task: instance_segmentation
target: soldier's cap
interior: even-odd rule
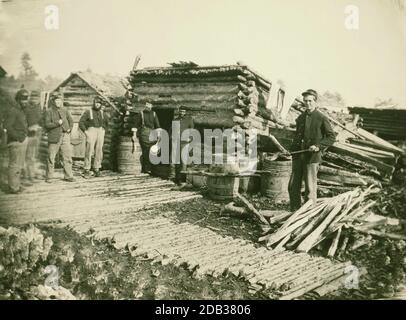
[[[187,111],[187,109],[185,105],[180,105],[178,109],[181,110],[183,110]]]
[[[15,98],[16,101],[27,100],[29,96],[29,92],[25,89],[21,89],[17,91]]]
[[[316,91],[312,89],[307,89],[309,90],[304,91],[302,94],[303,97],[309,95],[311,95],[315,97],[315,101],[316,100],[318,99],[318,95],[317,91]]]

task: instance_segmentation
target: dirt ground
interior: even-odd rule
[[[43,284],[46,278],[44,271],[46,266],[53,265],[58,266],[59,278],[59,285],[67,289],[78,299],[237,299],[265,299],[263,295],[250,293],[249,284],[231,275],[226,275],[216,278],[207,276],[202,279],[193,279],[191,272],[182,267],[176,267],[170,264],[162,265],[140,257],[132,257],[128,250],[116,250],[109,241],[92,241],[85,236],[81,236],[67,228],[57,228],[41,226],[39,228],[43,236],[52,238],[53,244],[46,260],[39,263],[32,268],[26,268],[24,272],[15,274],[11,277],[4,273],[0,283],[0,299],[31,299],[36,297],[32,293],[32,287]]]
[[[36,298],[31,293],[31,288],[44,283],[44,268],[49,265],[59,266],[59,285],[67,289],[78,299],[270,299],[263,293],[255,292],[246,281],[228,274],[216,278],[207,276],[200,280],[192,278],[192,273],[181,266],[177,267],[170,264],[163,265],[138,257],[132,257],[128,250],[116,250],[110,240],[94,241],[84,235],[79,235],[71,229],[40,225],[38,227],[45,237],[51,237],[53,244],[46,259],[14,277],[7,277],[7,272],[0,273],[0,299],[21,299]],[[358,267],[367,271],[362,277],[358,289],[341,289],[328,295],[322,299],[374,299],[393,296],[405,278],[405,267],[406,247],[403,241],[373,240],[368,244],[339,258],[343,260],[350,260]],[[185,202],[168,204],[142,213],[139,218],[163,216],[182,222],[187,222],[211,229],[217,233],[256,242],[262,232],[255,220],[249,217],[243,219],[220,213],[222,206],[228,202],[213,201],[206,197]],[[255,195],[248,198],[258,209],[287,209],[287,205],[276,205],[269,199]],[[302,299],[321,299],[317,295],[307,294]]]

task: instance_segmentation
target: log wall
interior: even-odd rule
[[[96,91],[80,78],[76,76],[59,89],[63,94],[63,104],[70,112],[74,121],[74,128],[71,134],[71,140],[73,151],[73,158],[83,159],[85,150],[85,135],[78,127],[78,123],[82,114],[87,110],[91,108],[95,97],[99,95]],[[115,119],[117,117],[117,113],[110,105],[106,104],[104,106],[104,113],[108,114],[110,118],[109,128],[106,131],[103,149],[103,161],[102,165],[104,169],[113,169],[115,161],[112,151],[114,148],[112,138],[116,129],[114,125]]]

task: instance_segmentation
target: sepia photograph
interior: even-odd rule
[[[258,310],[254,301],[297,300],[406,300],[406,0],[102,0],[0,0],[0,300],[153,300],[151,318],[213,316],[254,316]]]

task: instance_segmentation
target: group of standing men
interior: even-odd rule
[[[150,101],[145,101],[145,108],[140,112],[133,125],[133,131],[135,131],[140,144],[142,153],[141,159],[142,173],[151,173],[152,167],[150,156],[152,146],[158,142],[150,138],[151,130],[157,130],[157,138],[159,141],[161,135],[160,131],[161,127],[158,117],[152,109],[154,107]],[[173,180],[176,184],[181,185],[186,182],[186,163],[187,153],[186,157],[182,157],[180,153],[187,144],[187,141],[172,141],[171,146],[174,150],[173,154],[175,159],[180,160],[177,163],[171,162],[169,179]],[[177,122],[177,125],[171,126],[177,131],[173,135],[180,137],[185,130],[194,128],[194,122],[192,117],[187,114],[187,108],[182,105],[177,108],[177,113],[173,119],[173,122]],[[172,132],[168,132],[169,136],[172,136]]]
[[[42,130],[46,131],[48,138],[47,168],[45,181],[51,183],[53,179],[56,155],[60,152],[62,159],[64,175],[64,181],[74,182],[72,167],[72,157],[71,134],[74,122],[68,109],[63,107],[62,95],[57,91],[50,94],[49,101],[49,108],[42,113],[40,105],[36,105],[29,102],[29,92],[24,89],[20,89],[15,96],[16,104],[8,110],[4,123],[9,154],[8,179],[8,192],[14,194],[22,192],[21,181],[22,173],[25,169],[28,186],[34,182],[39,147],[42,135]],[[103,114],[101,100],[97,95],[91,109],[84,112],[79,122],[79,127],[86,136],[86,148],[84,170],[83,176],[86,178],[90,177],[91,161],[94,155],[93,170],[95,176],[100,176],[100,171],[103,155],[104,134],[108,124],[108,116]]]
[[[292,171],[288,189],[290,200],[290,207],[293,212],[302,206],[302,188],[303,182],[305,188],[304,201],[312,200],[315,205],[317,198],[317,177],[320,164],[322,160],[322,154],[324,150],[335,142],[335,134],[333,129],[327,116],[318,110],[318,94],[314,89],[309,89],[302,93],[305,108],[300,116],[296,120],[296,131],[290,151],[306,151],[298,154],[294,154],[292,158]],[[149,173],[151,169],[150,156],[150,149],[156,142],[149,139],[151,130],[160,128],[159,120],[152,108],[151,102],[147,101],[144,110],[140,112],[140,116],[135,125],[137,134],[142,150],[142,172]],[[180,140],[180,149],[176,144],[172,143],[171,147],[175,149],[175,159],[180,159],[180,164],[171,164],[170,169],[170,177],[178,184],[185,182],[186,163],[182,157],[176,153],[182,150],[188,142]],[[172,121],[179,121],[179,125],[177,129],[180,137],[185,129],[194,128],[194,122],[192,117],[187,115],[186,106],[180,106],[178,109],[178,115]]]
[[[41,134],[41,111],[40,106],[29,102],[29,94],[27,90],[22,89],[17,92],[15,99],[17,104],[8,110],[4,124],[4,128],[7,135],[7,142],[9,153],[8,182],[10,193],[18,193],[22,191],[21,184],[21,177],[23,169],[25,170],[28,185],[32,184],[35,178],[35,170],[36,160]]]
[[[42,117],[41,108],[28,102],[28,90],[22,89],[16,93],[16,106],[9,110],[5,123],[9,153],[9,160],[8,181],[10,193],[18,193],[22,191],[20,181],[23,168],[26,168],[26,174],[30,183],[34,181],[36,160],[43,127],[48,133],[48,151],[46,181],[50,182],[53,177],[56,154],[60,151],[63,160],[64,180],[71,182],[75,181],[72,171],[72,155],[70,137],[73,126],[73,121],[70,112],[64,107],[61,95],[57,92],[53,92],[49,101],[50,106]],[[304,112],[296,119],[296,134],[290,151],[305,150],[309,151],[293,156],[292,164],[292,172],[289,184],[290,207],[292,211],[296,210],[302,205],[301,192],[303,180],[305,185],[305,200],[312,200],[315,204],[317,197],[317,174],[323,150],[335,142],[335,134],[327,117],[317,110],[318,93],[310,88],[302,94],[305,107]],[[79,122],[79,128],[86,134],[86,147],[83,177],[89,178],[92,161],[94,155],[93,170],[96,177],[100,176],[100,172],[103,156],[103,148],[105,131],[108,126],[109,119],[102,109],[102,100],[96,96],[92,108],[83,113]],[[152,168],[150,158],[151,147],[157,142],[149,140],[151,131],[160,128],[160,124],[151,102],[147,101],[144,108],[140,113],[133,126],[142,150],[141,164],[143,173],[151,173]],[[179,140],[180,147],[172,144],[175,149],[175,159],[179,159],[180,163],[172,163],[170,167],[170,178],[178,184],[184,183],[186,179],[185,173],[186,167],[185,159],[178,153],[187,145],[188,141]],[[179,106],[177,116],[172,120],[179,122],[177,126],[171,126],[178,129],[175,135],[181,136],[184,130],[194,128],[193,118],[187,115],[187,110],[185,106]],[[160,135],[158,130],[158,141]]]

